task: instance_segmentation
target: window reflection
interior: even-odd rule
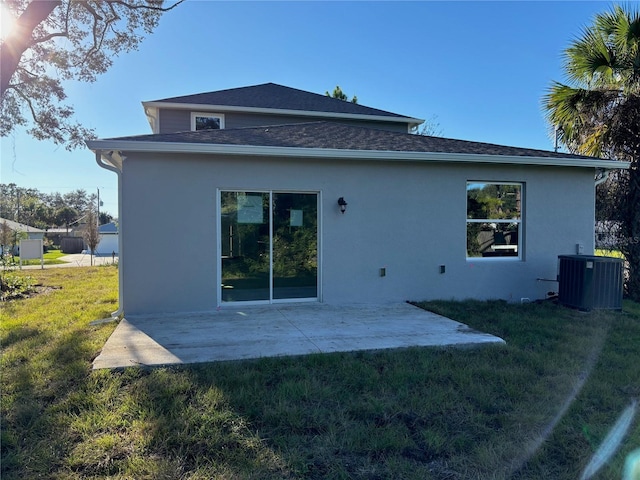
[[[522,192],[522,183],[501,183],[467,182],[467,257],[521,257],[521,250]]]

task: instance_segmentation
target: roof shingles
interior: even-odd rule
[[[223,145],[233,145],[317,149],[435,153],[534,157],[543,158],[576,158],[587,159],[591,157],[540,150],[437,137],[400,133],[330,122],[312,122],[308,123],[233,129],[192,131],[162,134],[154,134],[114,138],[109,140],[169,143],[181,143]]]
[[[235,107],[262,109],[287,110],[314,112],[325,112],[350,115],[357,115],[378,116],[396,118],[411,118],[402,115],[333,98],[326,95],[322,95],[272,83],[264,84],[203,93],[167,98],[144,103],[164,103]]]

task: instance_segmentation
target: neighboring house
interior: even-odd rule
[[[594,253],[595,175],[613,169],[628,168],[628,163],[537,150],[409,134],[421,120],[278,85],[266,84],[142,103],[154,134],[88,141],[99,165],[119,175],[120,271],[120,310],[128,314],[205,311],[236,302],[266,303],[312,301],[331,303],[374,303],[431,299],[504,299],[510,301],[544,298],[550,286],[544,279],[556,279],[559,254]]]
[[[53,245],[58,246],[61,244],[61,239],[67,235],[67,228],[60,228],[56,227],[54,228],[48,228],[46,232],[46,237]]]
[[[59,247],[63,253],[70,254],[79,253],[83,251],[85,247],[82,231],[76,226],[68,229],[64,227],[49,228],[46,233],[46,237],[50,240],[53,245],[59,246]]]
[[[75,254],[83,252],[86,248],[86,245],[84,239],[84,234],[86,226],[84,215],[72,222],[68,226],[53,228],[49,228],[47,231],[47,238],[55,245],[59,246],[61,251],[66,254]]]
[[[98,226],[98,229],[100,240],[96,248],[96,255],[105,256],[118,255],[119,251],[118,242],[118,226],[113,222]]]
[[[9,245],[2,245],[2,249],[3,253],[8,247],[14,246],[14,254],[19,254],[19,244],[21,239],[40,239],[40,240],[44,239],[45,231],[25,224],[2,218],[0,218],[0,224],[6,224],[14,234],[14,237]]]

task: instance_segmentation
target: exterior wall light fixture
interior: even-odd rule
[[[346,210],[347,204],[347,203],[344,198],[345,197],[340,197],[337,202],[339,206],[341,213],[344,214]]]

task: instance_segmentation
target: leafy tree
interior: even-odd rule
[[[120,53],[137,49],[146,34],[150,34],[157,25],[162,14],[185,0],[180,0],[165,8],[162,0],[10,0],[3,2],[3,15],[14,14],[16,26],[0,45],[0,135],[7,136],[18,126],[32,125],[27,132],[38,140],[50,139],[57,144],[64,144],[68,150],[84,145],[84,140],[94,136],[93,132],[73,120],[74,109],[63,102],[66,98],[63,82],[69,80],[92,82],[109,68]]]
[[[41,196],[47,205],[54,209],[54,211],[66,206],[65,201],[62,195],[58,191],[50,194],[41,194]]]
[[[70,207],[66,206],[56,211],[55,216],[56,224],[65,226],[68,234],[70,225],[78,218],[78,212],[74,209]]]
[[[13,242],[13,232],[5,220],[0,225],[0,255],[4,256],[6,252],[11,252],[10,248]]]
[[[20,241],[27,238],[27,233],[23,231],[11,229],[5,220],[0,225],[0,248],[3,257],[9,254],[13,257],[13,255]],[[4,258],[2,258],[0,262],[4,261]]]
[[[109,223],[113,221],[113,216],[106,212],[100,212],[99,215],[99,220],[98,224],[100,225],[104,225]]]
[[[72,208],[78,212],[82,212],[87,210],[96,200],[96,195],[94,194],[88,195],[86,191],[82,189],[78,189],[67,193],[62,196],[63,205]]]
[[[344,93],[340,87],[341,86],[336,86],[331,94],[327,91],[326,92],[326,96],[327,96],[341,100],[345,101],[349,101],[348,96]],[[356,96],[354,95],[350,101],[352,103],[357,104],[358,100]]]
[[[26,203],[39,196],[39,192],[35,189],[18,187],[17,185],[12,183],[13,184],[0,184],[0,217],[14,220],[15,221],[20,221],[22,206]]]
[[[596,156],[602,156],[631,162],[630,170],[617,175],[619,195],[615,198],[623,237],[619,247],[626,259],[628,266],[626,287],[628,295],[636,301],[640,301],[640,198],[640,11],[630,6],[613,6],[609,11],[596,15],[592,24],[584,29],[581,36],[572,42],[564,54],[564,69],[568,78],[568,85],[554,81],[544,99],[549,124],[558,128],[559,140],[572,152]]]
[[[16,216],[19,222],[38,228],[46,228],[48,225],[47,219],[51,216],[51,212],[37,195],[23,195],[20,197],[19,212]]]
[[[98,200],[96,194],[89,194],[83,189],[74,190],[63,195],[57,192],[49,194],[43,193],[33,188],[24,188],[13,183],[9,184],[0,184],[0,218],[9,219],[42,229],[55,225],[65,225],[66,223],[58,218],[57,213],[62,209],[67,207],[75,211],[72,221],[78,217],[77,212],[85,211]],[[114,219],[108,212],[100,211],[100,224],[108,223]]]
[[[86,213],[85,218],[86,222],[86,228],[83,234],[84,239],[91,253],[91,265],[93,265],[93,256],[100,239],[97,222],[97,217],[95,213],[92,208],[89,208]]]

